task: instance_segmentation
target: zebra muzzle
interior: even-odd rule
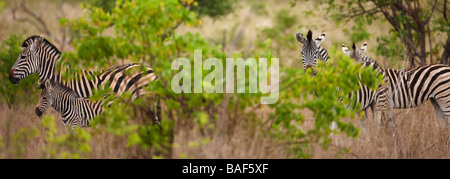
[[[18,84],[20,80],[20,79],[14,77],[14,75],[15,69],[11,69],[9,73],[9,79],[12,84]]]
[[[305,71],[304,69],[305,73],[307,69],[308,71],[309,67],[312,71],[312,75],[315,76],[316,76],[316,73],[312,64],[307,64],[305,67]]]
[[[35,112],[38,117],[40,117],[42,115],[42,111],[40,110],[38,109],[40,108],[35,108]]]

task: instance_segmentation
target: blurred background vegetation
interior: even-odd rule
[[[0,1],[0,23],[5,25],[0,31],[0,78],[0,158],[323,158],[398,157],[412,146],[421,145],[407,157],[422,157],[418,154],[431,145],[429,140],[424,141],[413,136],[422,129],[411,123],[403,139],[389,133],[384,135],[384,139],[370,144],[360,141],[360,130],[353,119],[358,111],[344,107],[353,99],[346,99],[340,104],[336,99],[358,89],[358,74],[365,76],[363,82],[372,87],[378,82],[372,70],[361,69],[341,53],[340,44],[369,42],[368,55],[377,60],[385,67],[398,68],[403,66],[405,60],[410,65],[422,64],[424,55],[427,63],[446,62],[443,58],[446,52],[449,34],[447,0],[420,1],[419,15],[429,17],[423,34],[415,29],[413,14],[395,9],[388,13],[397,13],[393,23],[382,12],[388,4],[383,1],[311,1],[289,0],[278,1],[194,0],[120,0],[68,1],[64,0],[14,1]],[[115,99],[102,115],[95,118],[93,127],[68,134],[61,123],[59,114],[50,109],[41,120],[34,115],[34,106],[38,102],[37,75],[32,75],[17,85],[12,85],[7,79],[8,73],[21,51],[20,45],[27,36],[42,34],[64,53],[58,65],[69,65],[79,68],[100,70],[131,62],[138,62],[151,65],[160,78],[147,88],[154,94],[129,102],[129,93]],[[204,59],[215,57],[224,61],[226,57],[243,58],[280,58],[280,98],[277,104],[269,105],[259,104],[260,97],[268,94],[207,94],[175,94],[170,89],[170,80],[177,71],[170,70],[172,60],[182,56],[193,61],[193,50],[202,49]],[[301,45],[293,38],[296,32],[306,33],[310,28],[316,37],[323,32],[327,33],[326,40],[321,44],[329,51],[331,59],[329,64],[319,63],[319,75],[314,78],[301,70]],[[160,96],[162,104],[162,126],[151,125],[148,108],[154,101],[154,95]],[[442,149],[449,146],[443,142],[429,153],[428,157],[442,156]],[[329,127],[332,121],[338,122],[339,131],[331,131]],[[449,133],[431,134],[438,142]],[[421,51],[422,43],[430,44]],[[212,71],[203,70],[203,77]],[[433,127],[434,123],[420,126]],[[425,36],[425,41],[421,41],[420,35]],[[401,139],[403,146],[397,147]],[[336,87],[341,89],[337,96]],[[415,48],[419,53],[410,50]]]

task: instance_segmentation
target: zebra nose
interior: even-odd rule
[[[15,69],[11,69],[9,73],[9,79],[12,84],[18,84],[19,83],[19,79],[14,77],[14,75]]]
[[[39,110],[39,108],[35,108],[35,112],[38,117],[40,117],[42,115],[42,111]]]
[[[308,71],[308,68],[312,68],[311,69],[313,73],[311,74],[314,76],[316,76],[316,73],[312,64],[307,64],[305,68],[305,73],[307,69]]]
[[[314,71],[313,65],[311,64],[307,64],[305,67],[305,71],[309,69],[307,68],[311,68],[312,71]]]

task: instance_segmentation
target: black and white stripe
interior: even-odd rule
[[[82,69],[78,70],[67,66],[62,66],[57,69],[56,66],[57,61],[60,59],[61,53],[55,46],[41,36],[31,36],[24,41],[22,45],[24,49],[14,65],[11,69],[9,75],[9,79],[11,83],[16,84],[29,75],[35,73],[39,74],[39,81],[43,82],[47,80],[55,81],[63,85],[72,90],[77,96],[86,98],[92,95],[97,90],[102,89],[111,88],[115,95],[121,95],[127,91],[132,93],[132,100],[142,95],[147,91],[143,88],[158,78],[153,72],[152,68],[148,66],[136,63],[128,64],[102,71],[95,72]],[[161,116],[157,116],[154,120],[159,121]],[[154,114],[160,114],[158,111]],[[159,109],[159,106],[154,107]]]
[[[21,45],[25,48],[19,56],[15,63],[11,69],[9,74],[9,78],[10,82],[14,84],[19,84],[20,80],[34,73],[38,74],[40,80],[49,79],[53,77],[57,60],[61,57],[61,53],[58,49],[45,39],[41,36],[34,36],[27,38]]]
[[[432,64],[428,65],[424,65],[413,68],[403,70],[397,69],[381,69],[384,75],[383,79],[387,82],[388,86],[384,92],[387,97],[387,103],[390,108],[399,109],[403,109],[416,107],[430,100],[433,105],[439,120],[449,122],[450,116],[450,67],[442,64]],[[357,55],[355,59],[362,62],[368,58],[362,58],[365,54],[358,54],[362,56]]]
[[[433,105],[438,117],[441,121],[450,119],[450,67],[442,64],[432,64],[428,65],[425,65],[405,70],[399,70],[387,69],[386,73],[391,84],[388,91],[389,103],[392,108],[399,109],[410,108],[418,106],[430,100]]]
[[[317,63],[317,59],[321,60],[326,62],[329,58],[327,50],[321,46],[319,45],[324,41],[326,33],[322,33],[318,38],[314,39],[312,39],[312,32],[313,31],[309,30],[306,39],[302,34],[298,32],[296,34],[296,40],[302,44],[302,51],[301,49],[302,59],[303,69],[306,71],[307,68],[312,68],[313,72],[315,73],[314,68]]]
[[[39,101],[35,109],[36,114],[39,116],[49,107],[52,106],[55,110],[61,114],[63,123],[68,129],[72,129],[83,127],[90,127],[90,122],[95,116],[99,115],[102,111],[102,101],[94,102],[90,101],[89,98],[80,97],[72,90],[61,84],[57,82],[52,82],[49,80],[45,80],[45,84],[41,85],[42,90],[39,99]]]
[[[110,87],[115,93],[119,95],[126,91],[131,91],[134,98],[144,93],[143,86],[147,85],[152,81],[158,78],[153,72],[153,69],[144,65],[134,63],[120,66],[103,71],[97,72],[82,70],[77,71],[72,68],[63,66],[57,70],[56,67],[56,62],[60,59],[61,53],[55,46],[41,36],[33,36],[26,39],[21,46],[25,48],[12,68],[11,68],[9,76],[11,83],[17,84],[22,79],[33,73],[37,73],[39,76],[39,81],[44,81],[48,79],[57,81],[65,85],[71,89],[81,97],[88,97],[92,95],[94,91],[100,88]],[[64,71],[65,74],[72,74],[72,77],[64,78],[60,71]]]

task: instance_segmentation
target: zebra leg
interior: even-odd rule
[[[448,121],[450,116],[447,116],[443,111],[441,107],[442,106],[444,106],[445,102],[446,101],[437,101],[433,98],[430,98],[430,100],[433,105],[433,107],[436,113],[437,117],[441,124],[444,123],[444,122],[448,124],[449,121]]]
[[[377,137],[378,131],[381,125],[379,125],[381,120],[380,119],[378,113],[377,107],[373,102],[369,107],[371,108],[372,114],[372,129],[374,136],[375,140]]]
[[[376,100],[375,99],[376,104],[372,104],[374,109],[373,108],[373,113],[375,122],[375,126],[378,122],[379,126],[376,130],[381,132],[383,129],[384,124],[386,124],[385,121],[382,120],[382,116],[384,115],[387,110],[389,105],[389,100],[388,102],[389,96],[390,96],[388,91],[389,85],[389,83],[387,83],[378,87],[377,91],[377,95]],[[393,122],[389,119],[386,119],[390,122]]]
[[[363,110],[365,114],[364,113],[364,118],[360,119],[360,115],[358,114],[357,113],[357,118],[358,118],[366,136],[366,140],[369,140],[370,138],[370,132],[367,128],[366,121],[368,118],[367,112],[368,112],[367,108],[365,109],[363,109]]]

